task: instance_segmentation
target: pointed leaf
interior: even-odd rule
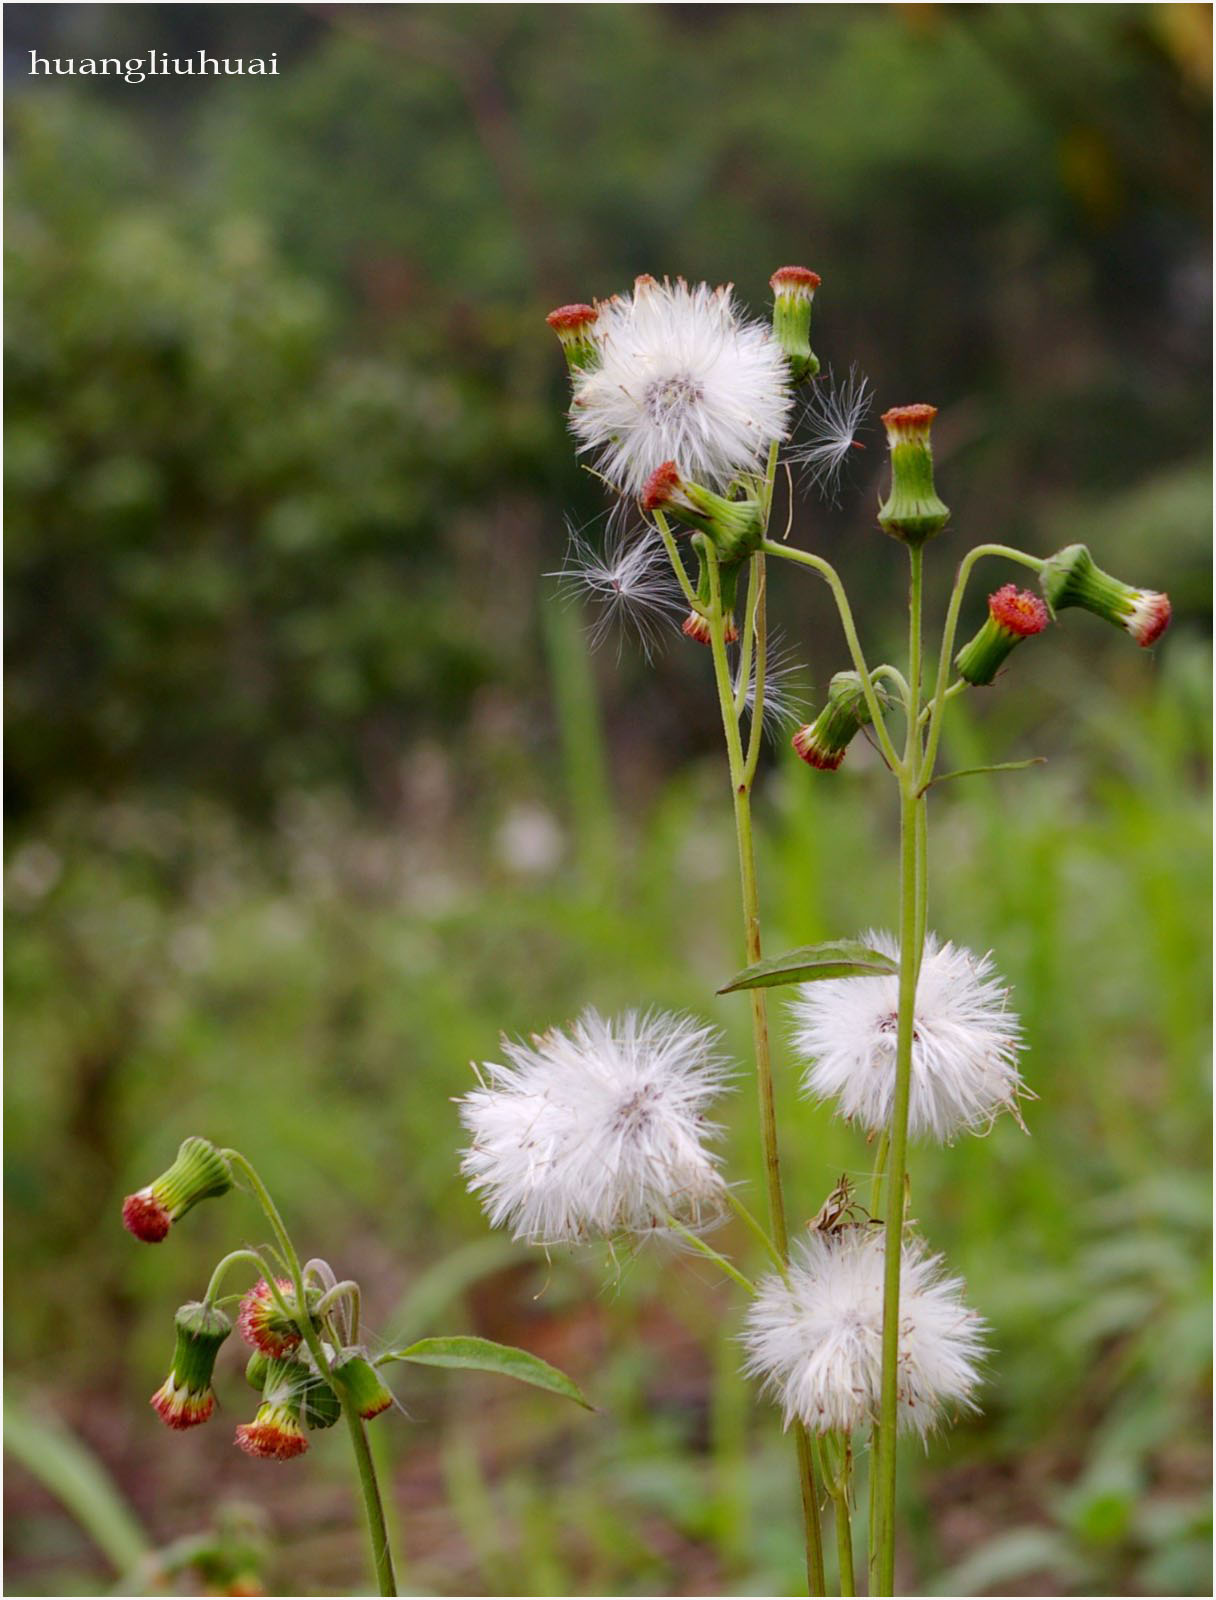
[[[934,777],[920,789],[919,793],[924,794],[932,786],[958,778],[986,773],[1023,770],[1032,766],[1046,763],[1047,758],[1041,756],[1019,761],[986,765],[952,771]]]
[[[589,1411],[595,1409],[572,1380],[558,1369],[523,1349],[499,1344],[483,1338],[468,1336],[450,1336],[423,1339],[403,1348],[389,1351],[379,1357],[379,1361],[399,1360],[431,1366],[478,1370],[512,1378],[570,1399]]]
[[[890,957],[857,941],[843,940],[798,948],[781,956],[770,958],[746,968],[717,992],[722,994],[753,988],[855,976],[881,976],[898,973],[898,963]]]

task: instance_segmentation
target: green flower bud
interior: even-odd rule
[[[1085,609],[1124,629],[1141,647],[1150,647],[1164,633],[1172,618],[1171,605],[1167,594],[1133,588],[1101,570],[1093,561],[1086,546],[1075,543],[1049,558],[1040,571],[1040,585],[1053,612],[1075,606]]]
[[[937,409],[931,405],[915,404],[891,409],[883,415],[890,451],[892,482],[886,502],[879,509],[878,522],[885,531],[913,546],[918,546],[945,526],[950,516],[949,508],[938,497],[935,489],[930,430]]]
[[[871,721],[861,676],[852,670],[839,672],[830,679],[827,703],[813,723],[802,727],[793,735],[792,744],[799,757],[818,770],[834,771],[841,765],[848,746],[862,727]],[[884,707],[888,698],[882,687],[871,679],[876,694]]]
[[[331,1368],[334,1383],[347,1401],[363,1419],[368,1420],[378,1415],[393,1404],[393,1395],[380,1378],[376,1369],[359,1349],[349,1349],[339,1353]]]
[[[705,533],[712,539],[719,559],[724,565],[741,561],[756,551],[763,539],[765,522],[762,504],[756,497],[730,500],[694,483],[682,479],[674,460],[658,467],[644,486],[641,503],[646,512],[661,510],[683,524]]]
[[[546,322],[558,334],[571,374],[600,364],[600,352],[594,329],[599,315],[594,307],[583,304],[570,304],[556,309],[547,315]]]
[[[180,1307],[175,1316],[175,1348],[170,1374],[149,1402],[169,1427],[180,1430],[201,1424],[211,1416],[215,1403],[212,1378],[218,1351],[232,1331],[232,1322],[219,1308],[200,1302],[191,1302]]]
[[[773,333],[788,360],[792,379],[797,384],[815,376],[821,365],[811,348],[809,340],[814,293],[821,283],[819,275],[803,266],[787,266],[777,270],[769,280],[774,294]]]
[[[989,617],[978,633],[955,656],[955,665],[961,678],[974,686],[990,685],[1004,661],[1021,641],[1044,630],[1050,621],[1047,608],[1039,598],[1027,591],[1020,591],[1010,582],[989,597]]]
[[[172,1224],[203,1199],[224,1195],[232,1186],[232,1177],[227,1161],[208,1140],[191,1136],[182,1142],[173,1165],[150,1185],[125,1199],[122,1214],[124,1227],[138,1239],[152,1243],[163,1241]]]

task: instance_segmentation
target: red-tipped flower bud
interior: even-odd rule
[[[856,671],[843,671],[831,677],[827,703],[813,723],[799,728],[792,738],[793,747],[802,760],[819,770],[834,771],[839,767],[852,740],[864,725],[871,721],[861,677]],[[886,693],[871,679],[876,695],[885,704]]]
[[[814,293],[821,281],[818,274],[802,266],[786,266],[778,269],[769,280],[774,294],[773,332],[787,359],[793,381],[799,383],[817,375],[820,364],[810,345],[810,331]]]
[[[961,678],[974,686],[988,685],[993,682],[999,669],[1012,651],[1022,640],[1043,631],[1050,620],[1046,605],[1039,597],[1010,583],[1004,586],[989,597],[989,617],[977,634],[956,655],[955,664]]]
[[[393,1396],[363,1352],[356,1348],[340,1352],[332,1366],[334,1383],[360,1417],[369,1421],[393,1405]]]
[[[546,321],[559,338],[571,372],[589,368],[599,362],[599,348],[594,334],[599,312],[595,307],[579,303],[558,307],[547,315]]]
[[[305,1453],[308,1448],[308,1441],[300,1422],[298,1400],[280,1403],[264,1401],[258,1408],[252,1423],[238,1425],[235,1432],[235,1442],[248,1455],[264,1459],[287,1460]]]
[[[712,539],[720,562],[731,563],[740,561],[758,550],[764,531],[763,509],[759,498],[728,499],[682,477],[674,461],[668,461],[657,467],[644,486],[640,502],[647,512],[661,511],[683,524],[706,534]]]
[[[913,546],[918,546],[945,526],[951,513],[935,491],[930,430],[937,408],[924,403],[892,408],[882,416],[889,443],[892,479],[889,494],[878,513],[878,524],[887,532]]]
[[[189,1136],[181,1145],[173,1165],[150,1185],[125,1198],[122,1210],[123,1226],[135,1237],[145,1242],[156,1243],[164,1239],[173,1223],[203,1199],[224,1195],[232,1186],[232,1176],[227,1161],[208,1140]]]
[[[1075,606],[1089,611],[1122,628],[1142,647],[1148,648],[1164,633],[1172,618],[1171,605],[1167,594],[1133,588],[1104,572],[1094,563],[1086,546],[1077,544],[1065,548],[1048,559],[1040,573],[1040,584],[1053,612]]]
[[[181,1430],[204,1423],[213,1413],[215,1402],[212,1378],[218,1351],[233,1329],[229,1319],[219,1308],[200,1302],[191,1302],[179,1308],[175,1316],[176,1343],[171,1369],[163,1385],[151,1398],[151,1403],[168,1427]]]
[[[265,1279],[259,1280],[242,1299],[237,1324],[239,1331],[246,1342],[273,1358],[288,1355],[298,1347],[302,1337],[295,1316],[295,1295],[293,1286],[289,1278],[276,1279],[276,1285],[290,1315],[285,1316]]]

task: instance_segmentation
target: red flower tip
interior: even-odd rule
[[[1019,591],[1014,583],[1009,583],[990,595],[988,603],[990,615],[1000,625],[1020,637],[1028,637],[1042,632],[1048,625],[1049,615],[1046,605],[1039,597],[1028,591]]]
[[[712,637],[709,623],[698,611],[691,611],[682,625],[682,632],[693,641],[707,646],[711,644]],[[725,625],[724,642],[728,644],[737,643],[739,636],[738,627],[733,617],[727,617]]]
[[[294,1424],[284,1426],[277,1422],[266,1420],[237,1425],[234,1442],[249,1456],[266,1459],[287,1460],[305,1453],[308,1448],[308,1442],[303,1432]]]
[[[139,1240],[150,1243],[162,1242],[170,1230],[172,1218],[167,1208],[153,1196],[151,1188],[147,1188],[125,1198],[122,1209],[122,1221],[126,1230]]]
[[[279,1310],[272,1297],[268,1283],[263,1278],[250,1289],[241,1302],[237,1323],[238,1330],[247,1343],[275,1359],[288,1354],[300,1344],[301,1336],[297,1328],[283,1328]],[[289,1279],[281,1278],[276,1280],[277,1287],[290,1305],[295,1291]]]
[[[577,330],[594,323],[598,317],[598,311],[593,307],[579,302],[559,307],[549,313],[545,319],[548,325],[560,334]]]
[[[642,274],[635,277],[634,288],[635,293],[641,292],[653,288],[658,287],[658,280],[653,276],[649,274]]]
[[[937,414],[937,407],[924,403],[893,407],[882,415],[881,420],[888,430],[920,430],[927,429]]]
[[[667,461],[659,466],[651,475],[643,487],[641,502],[644,511],[653,511],[668,503],[680,484],[680,475],[674,461]]]
[[[1172,619],[1172,606],[1167,594],[1145,591],[1138,598],[1128,622],[1128,632],[1142,648],[1148,648],[1157,641],[1169,626]]]
[[[777,269],[770,278],[770,286],[775,293],[805,291],[812,292],[820,286],[821,278],[817,273],[804,267],[791,265]]]
[[[841,765],[845,754],[844,748],[834,752],[824,750],[815,742],[813,726],[808,724],[798,729],[792,737],[792,746],[799,757],[809,765],[819,770],[834,771]]]
[[[177,1388],[171,1377],[150,1399],[150,1403],[167,1426],[180,1431],[205,1423],[213,1413],[215,1405],[215,1395],[211,1389],[195,1393],[186,1388]]]

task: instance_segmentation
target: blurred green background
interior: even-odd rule
[[[138,1249],[117,1224],[120,1198],[161,1170],[188,1131],[242,1147],[272,1186],[301,1246],[361,1280],[382,1335],[466,1330],[525,1345],[570,1370],[602,1408],[593,1418],[497,1383],[406,1375],[401,1415],[378,1423],[409,1591],[435,1594],[798,1593],[798,1529],[789,1446],[736,1374],[739,1303],[695,1264],[649,1249],[610,1272],[596,1255],[538,1259],[493,1238],[458,1180],[456,1096],[501,1033],[566,1019],[585,1004],[687,1006],[718,1021],[744,1056],[748,1008],[713,991],[740,963],[733,847],[708,656],[676,637],[650,667],[629,646],[588,656],[578,611],[553,593],[566,532],[604,509],[564,436],[565,372],[544,311],[625,287],[639,270],[731,281],[762,315],[773,267],[803,261],[822,273],[814,345],[839,371],[858,361],[886,405],[934,400],[939,483],[955,522],[930,551],[931,616],[967,543],[996,538],[1042,553],[1085,539],[1104,568],[1174,595],[1176,624],[1151,656],[1079,611],[951,716],[944,765],[1047,755],[1048,767],[945,788],[933,810],[934,927],[997,958],[1028,1031],[1029,1127],[914,1155],[913,1210],[994,1327],[984,1411],[906,1458],[903,1593],[1209,1594],[1208,902],[1211,8],[1204,6],[22,6],[7,7],[7,1217],[9,1594],[127,1591],[231,1592],[237,1546],[272,1592],[355,1593],[368,1582],[342,1440],[320,1435],[303,1464],[248,1462],[229,1442],[248,1405],[235,1354],[225,1351],[219,1423],[177,1439],[147,1409],[170,1354],[173,1307],[200,1292],[216,1255],[261,1233],[243,1198],[201,1208],[157,1251]],[[832,778],[807,771],[778,740],[761,777],[762,885],[770,950],[894,919],[893,799],[864,749]],[[874,660],[900,651],[902,562],[871,521],[885,453],[873,428],[838,509],[800,503],[792,535],[842,566]],[[781,1051],[780,1107],[793,1215],[811,1217],[840,1172],[868,1166],[861,1140],[797,1097],[795,1064]],[[29,78],[28,58],[147,55],[279,56],[277,78]],[[826,593],[785,571],[770,591],[812,704],[846,656]],[[736,1169],[758,1197],[753,1107],[744,1091],[729,1112]]]

